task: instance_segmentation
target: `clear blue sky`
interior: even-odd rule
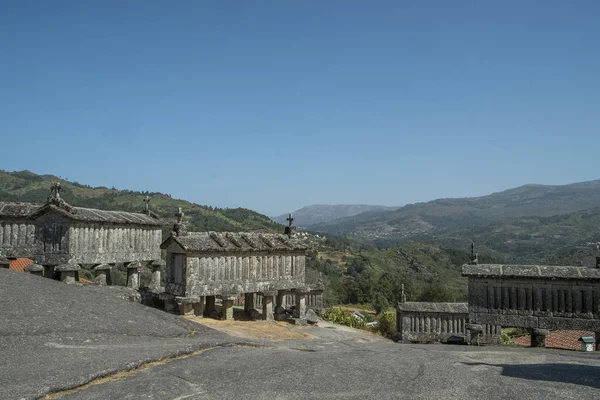
[[[226,207],[244,206],[273,216],[314,203],[362,203],[396,205],[439,198],[481,195],[528,183],[561,184],[600,178],[600,1],[267,1],[0,1],[0,169],[50,173],[82,183],[137,190],[160,191],[198,203]]]

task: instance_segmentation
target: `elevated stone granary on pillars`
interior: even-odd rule
[[[159,218],[147,209],[142,213],[101,210],[71,206],[60,197],[60,184],[54,184],[45,204],[0,202],[0,258],[13,258],[28,257],[46,268],[45,276],[51,276],[55,266],[68,265],[97,265],[102,264],[129,263],[137,261],[150,262],[161,258],[160,245],[162,238],[162,224]]]
[[[214,311],[215,295],[223,300],[222,318],[229,319],[232,315],[231,310],[233,299],[245,293],[245,307],[247,312],[251,313],[254,306],[254,294],[262,294],[263,319],[273,319],[283,295],[291,292],[296,294],[299,310],[305,309],[306,295],[308,291],[305,284],[305,253],[307,248],[290,234],[211,232],[186,232],[181,221],[183,214],[179,213],[179,221],[170,237],[163,242],[161,249],[166,250],[166,292],[163,298],[167,301],[175,301],[179,306],[182,313],[190,313],[194,310],[197,315],[209,315]],[[301,321],[305,315],[297,315]]]

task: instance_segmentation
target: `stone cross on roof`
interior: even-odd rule
[[[469,265],[477,265],[478,263],[478,259],[477,255],[474,250],[474,243],[475,242],[471,241],[471,247],[469,259],[470,259]]]
[[[143,200],[143,201],[145,204],[145,212],[148,213],[149,211],[149,204],[150,200],[151,200],[149,196],[146,196]]]
[[[286,217],[287,222],[288,220],[288,226],[291,227],[294,219],[291,213],[290,213],[287,219]]]
[[[401,284],[401,303],[406,303],[406,297],[405,293],[404,284]]]
[[[179,225],[182,221],[185,214],[184,213],[181,207],[178,207],[178,211],[175,215],[177,218],[177,222]]]
[[[59,182],[54,182],[51,187],[49,196],[48,197],[48,201],[52,201],[55,200],[55,201],[60,200],[60,194],[61,186]]]

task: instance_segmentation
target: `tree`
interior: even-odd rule
[[[419,297],[417,301],[428,302],[450,302],[453,300],[453,296],[451,292],[444,286],[440,284],[433,284],[426,287]]]
[[[374,294],[372,305],[377,315],[381,314],[381,313],[389,308],[389,303],[387,298],[382,293],[378,292]]]

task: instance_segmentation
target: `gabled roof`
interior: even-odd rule
[[[600,269],[575,266],[558,266],[536,265],[512,265],[490,264],[480,264],[478,265],[463,265],[462,270],[462,276],[479,278],[492,277],[509,277],[538,278],[542,277],[568,279],[600,279]]]
[[[73,207],[70,212],[52,204],[44,206],[31,215],[31,218],[36,218],[50,211],[58,211],[69,218],[80,221],[93,222],[106,222],[128,224],[157,225],[158,226],[162,225],[161,220],[145,214],[119,211],[110,211],[86,208],[78,207]]]
[[[236,252],[281,251],[305,251],[307,247],[295,239],[283,234],[255,233],[209,232],[191,232],[185,235],[179,236],[172,235],[163,242],[161,248],[167,248],[171,243],[175,242],[186,251],[195,252]]]
[[[13,217],[11,218],[27,217],[44,205],[31,203],[11,202],[0,202],[0,217]]]
[[[408,312],[426,312],[459,313],[468,314],[468,303],[448,303],[426,302],[407,302],[403,303],[398,303],[398,310]]]
[[[78,207],[71,207],[67,209],[51,203],[43,205],[31,203],[22,203],[0,202],[0,217],[23,218],[35,219],[49,212],[57,212],[66,217],[77,221],[94,222],[104,222],[126,224],[131,224],[161,226],[161,220],[155,214],[135,213],[119,211],[109,211]]]

